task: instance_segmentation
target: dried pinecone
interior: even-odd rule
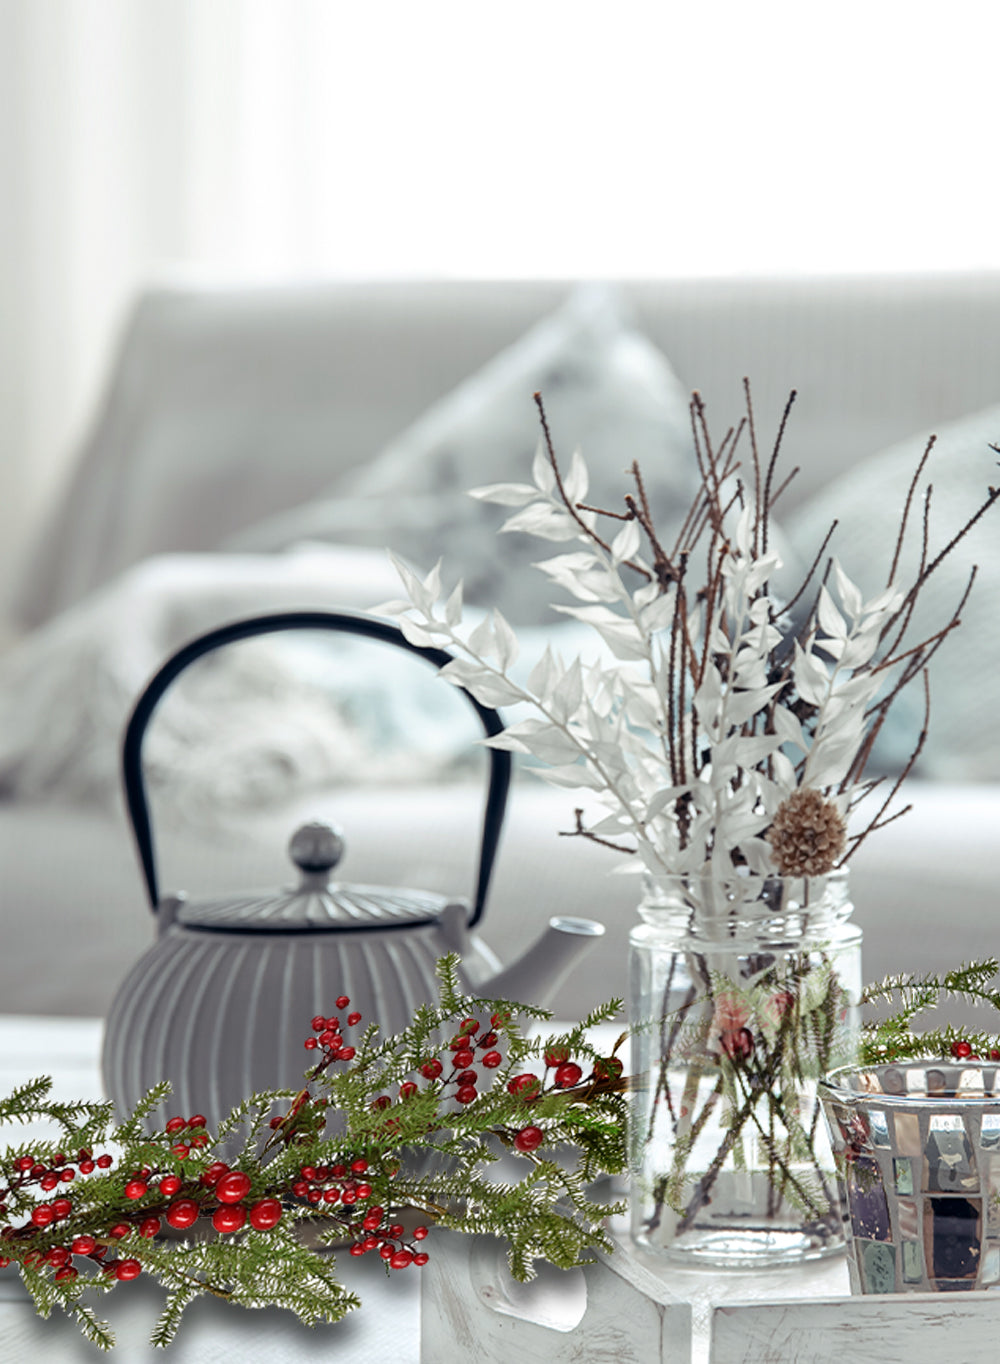
[[[812,876],[825,874],[832,869],[844,851],[846,840],[846,825],[835,805],[815,789],[803,788],[794,792],[781,803],[766,837],[771,844],[775,863],[780,874],[787,876]]]

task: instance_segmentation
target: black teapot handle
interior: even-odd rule
[[[416,654],[439,668],[452,661],[452,655],[441,649],[410,644],[398,627],[375,617],[351,613],[314,610],[283,612],[233,622],[208,632],[184,645],[159,668],[136,702],[125,731],[122,752],[122,774],[128,814],[132,826],[150,904],[155,912],[159,899],[152,832],[142,766],[142,745],[147,725],[158,702],[173,680],[197,658],[227,644],[262,634],[299,629],[323,629],[360,635],[392,644]],[[475,898],[469,927],[476,926],[483,914],[506,808],[511,772],[511,757],[507,750],[491,748],[488,790],[484,814]],[[488,737],[503,732],[504,725],[497,711],[480,703],[465,688],[459,688],[478,715]]]

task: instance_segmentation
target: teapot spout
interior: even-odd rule
[[[604,925],[594,920],[564,916],[554,916],[542,936],[514,963],[478,987],[484,995],[544,1007],[558,986],[568,975],[579,958],[595,944],[605,931]]]

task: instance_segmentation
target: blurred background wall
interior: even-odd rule
[[[180,271],[210,278],[367,277],[629,277],[1000,268],[995,150],[999,103],[995,59],[1000,20],[994,3],[960,0],[941,10],[888,0],[812,5],[565,0],[422,0],[0,0],[0,574],[15,562],[56,487],[99,391],[108,355],[129,300],[144,282]]]

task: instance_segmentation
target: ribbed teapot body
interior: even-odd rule
[[[854,1058],[860,1033],[861,930],[851,922],[846,872],[820,878],[772,878],[743,893],[668,877],[648,878],[630,943],[630,1021],[633,1027],[633,1069],[638,1079],[631,1112],[632,1230],[638,1242],[682,1262],[741,1266],[782,1262],[830,1253],[842,1245],[842,1225],[832,1159],[816,1103],[816,1083],[825,1072]]]
[[[295,1088],[301,1083],[310,1055],[303,1047],[314,1015],[334,1013],[334,1000],[345,994],[362,1017],[358,1033],[375,1021],[385,1036],[410,1024],[417,1005],[437,1002],[436,962],[446,948],[434,924],[385,930],[280,934],[261,932],[214,932],[172,925],[132,969],[118,991],[107,1020],[102,1065],[105,1088],[121,1115],[128,1114],[150,1086],[165,1078],[171,1083],[170,1113],[203,1113],[213,1127],[248,1095],[264,1089]],[[463,975],[473,984],[495,973],[500,963],[482,943],[474,939],[463,955]],[[164,1120],[161,1115],[150,1119],[150,1131]]]

